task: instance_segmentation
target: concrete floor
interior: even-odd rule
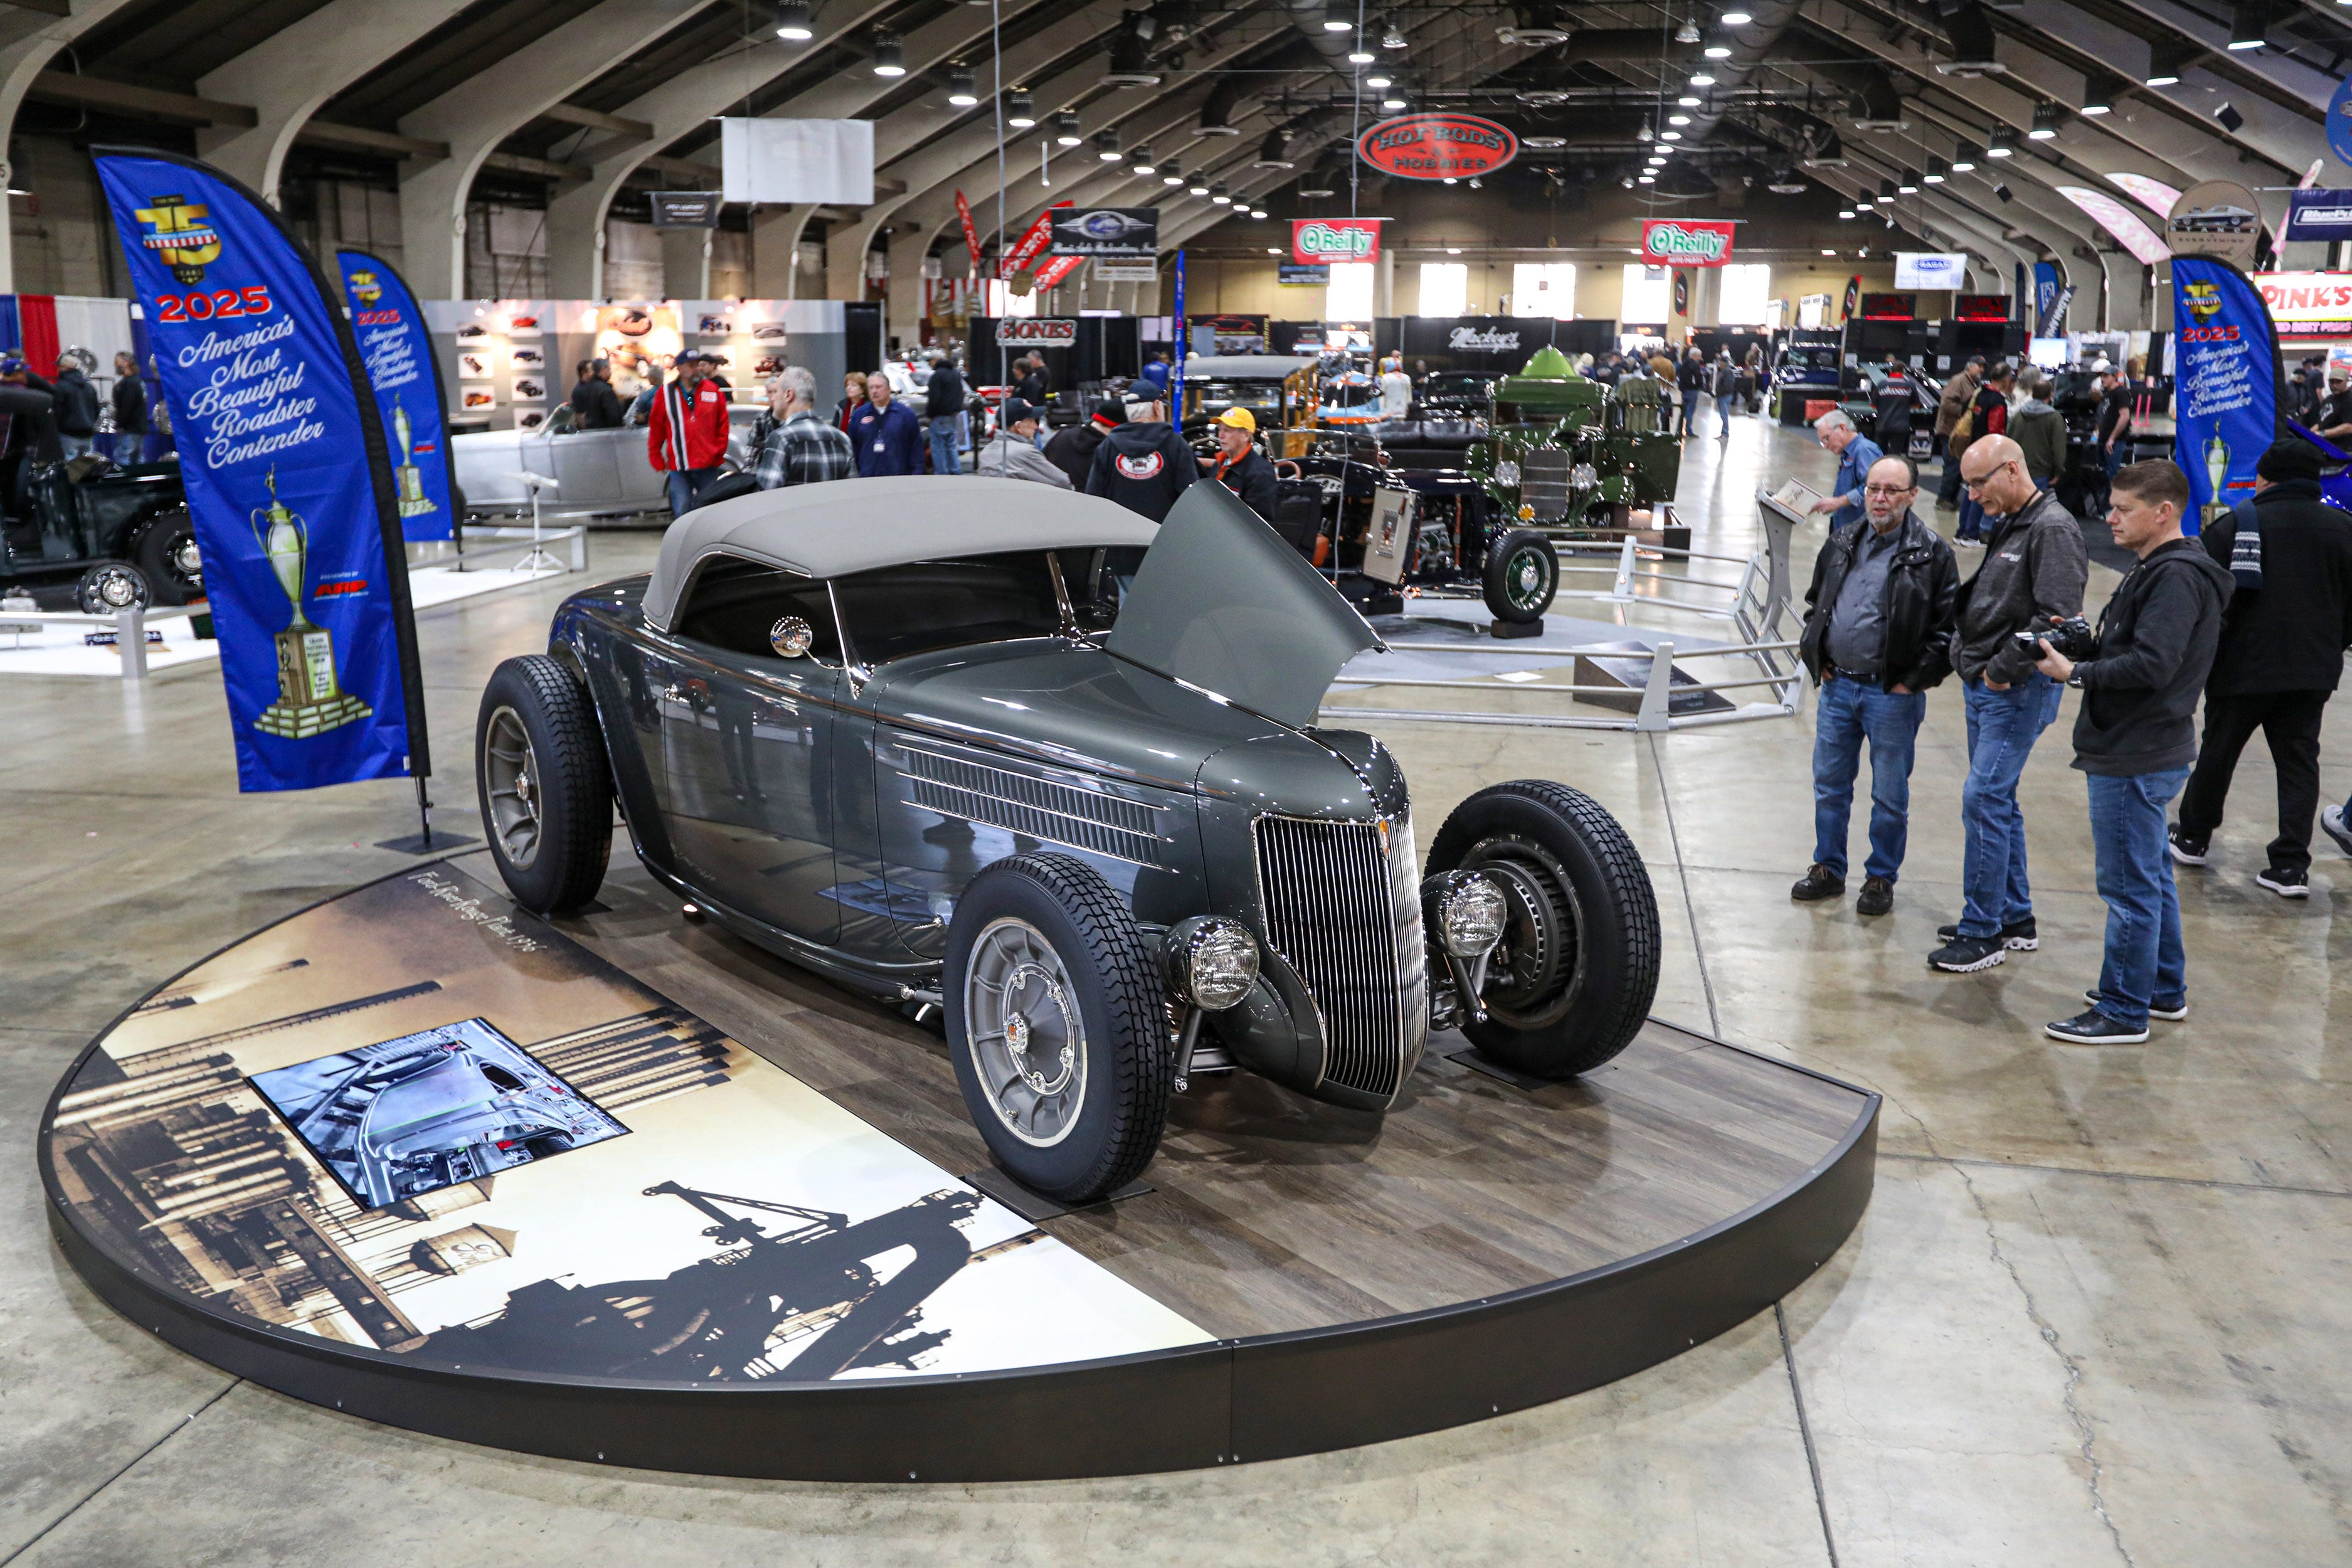
[[[333,1415],[232,1378],[165,1347],[93,1299],[49,1243],[31,1151],[40,1105],[83,1042],[165,975],[262,922],[404,862],[370,844],[413,828],[406,784],[238,797],[216,675],[199,670],[147,687],[28,678],[0,686],[9,896],[0,911],[0,1558],[26,1564],[904,1563],[1160,1561],[1279,1564],[1587,1562],[1767,1565],[2342,1564],[2352,1562],[2352,1007],[2339,1013],[2333,965],[2352,958],[2333,918],[2352,870],[2323,838],[2308,903],[2287,904],[2253,886],[2273,810],[2268,759],[2250,754],[2211,868],[2181,876],[2195,1013],[2137,1047],[2066,1047],[2040,1036],[2096,975],[2100,926],[2079,775],[2067,769],[2072,699],[2024,779],[2043,948],[1973,978],[1928,972],[1934,926],[1956,915],[1964,733],[1956,689],[1933,696],[1914,782],[1914,833],[1895,913],[1878,921],[1786,898],[1810,854],[1810,715],[1663,737],[1398,724],[1382,731],[1406,762],[1426,823],[1485,782],[1542,773],[1584,787],[1622,816],[1651,863],[1670,944],[1658,1012],[1884,1092],[1877,1196],[1855,1239],[1780,1308],[1662,1366],[1593,1394],[1468,1428],[1355,1451],[1227,1470],[1066,1484],[877,1488],[753,1483],[585,1468],[439,1441]],[[542,646],[548,610],[576,578],[431,611],[422,624],[446,822],[471,824],[470,728],[481,680],[497,658]],[[1692,442],[1682,492],[1706,548],[1749,549],[1758,476],[1829,478],[1808,437],[1741,418],[1728,443]],[[2352,789],[2352,722],[2338,711],[2327,733],[2329,798]],[[641,568],[650,538],[599,536],[599,572]],[[1800,533],[1801,582],[1822,532]]]

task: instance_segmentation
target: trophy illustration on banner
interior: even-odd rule
[[[2202,522],[2209,525],[2231,510],[2231,504],[2224,500],[2223,489],[2230,461],[2230,451],[2218,431],[2206,444],[2203,455],[2209,479],[2209,500],[2202,515]]]
[[[254,534],[293,608],[291,623],[276,636],[280,697],[254,720],[256,730],[286,739],[308,739],[373,713],[367,703],[341,690],[335,669],[331,632],[311,623],[302,611],[302,595],[307,577],[307,524],[277,497],[274,467],[266,477],[271,504],[250,513]]]
[[[396,489],[398,515],[404,518],[429,513],[437,509],[425,494],[421,472],[413,461],[412,426],[404,406],[395,399],[394,424],[400,451],[400,459],[394,470]]]

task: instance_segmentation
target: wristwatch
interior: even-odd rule
[[[2082,672],[2088,661],[2073,666],[2065,684],[2070,688],[2082,690],[2084,684]]]

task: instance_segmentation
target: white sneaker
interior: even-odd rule
[[[2319,815],[2319,824],[2324,832],[2348,856],[2352,856],[2352,825],[2347,825],[2343,806],[2324,807]]]

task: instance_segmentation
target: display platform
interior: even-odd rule
[[[937,1037],[694,921],[635,866],[616,864],[593,913],[551,924],[515,909],[478,852],[394,873],[247,936],[138,1002],[80,1056],[47,1106],[38,1145],[54,1235],[91,1286],[131,1319],[213,1364],[320,1405],[441,1436],[570,1459],[739,1477],[968,1482],[1172,1470],[1304,1454],[1437,1429],[1557,1399],[1649,1367],[1763,1310],[1824,1262],[1855,1226],[1870,1195],[1878,1097],[1654,1020],[1617,1061],[1581,1080],[1526,1090],[1450,1058],[1465,1043],[1444,1036],[1385,1119],[1310,1103],[1250,1074],[1195,1075],[1137,1196],[1032,1223],[962,1178],[987,1164]]]

